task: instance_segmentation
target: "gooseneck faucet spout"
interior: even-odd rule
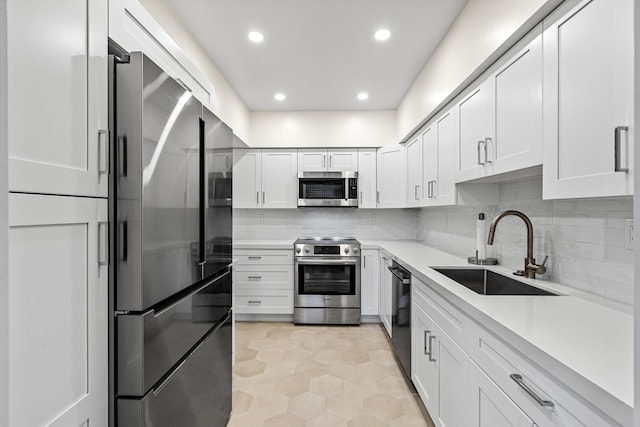
[[[529,218],[522,212],[514,210],[506,210],[497,215],[493,220],[490,226],[487,243],[489,245],[493,245],[497,225],[504,216],[516,216],[523,220],[526,226],[527,232],[527,242],[526,257],[524,261],[524,268],[521,273],[517,272],[514,274],[521,274],[528,278],[535,278],[535,274],[543,274],[547,271],[544,265],[549,257],[545,257],[543,263],[539,265],[535,264],[535,259],[533,256],[533,225]]]

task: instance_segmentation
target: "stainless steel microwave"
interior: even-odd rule
[[[352,171],[345,171],[341,172],[298,172],[298,207],[326,206],[331,207],[358,207],[358,172]]]

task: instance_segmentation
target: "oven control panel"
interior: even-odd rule
[[[297,257],[302,257],[306,256],[311,257],[356,257],[360,256],[360,250],[358,245],[348,244],[324,245],[319,245],[296,243],[294,249],[294,255]]]

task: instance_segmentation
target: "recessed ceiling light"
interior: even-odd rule
[[[374,34],[375,39],[379,41],[383,41],[389,39],[390,35],[391,35],[390,31],[387,29],[381,29],[377,31]]]
[[[249,40],[253,42],[258,43],[262,42],[264,40],[264,36],[261,32],[253,31],[251,32],[249,32],[248,35]]]
[[[367,100],[369,96],[368,93],[362,92],[357,95],[357,96],[359,100]]]
[[[281,93],[276,93],[274,96],[275,100],[280,101],[284,101],[286,98],[285,94]]]

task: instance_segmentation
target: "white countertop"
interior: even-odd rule
[[[631,420],[633,411],[633,314],[597,297],[589,297],[575,289],[545,280],[518,279],[563,295],[558,297],[532,296],[489,296],[479,295],[430,268],[432,266],[462,266],[473,267],[465,259],[410,241],[361,241],[362,249],[382,249],[392,258],[409,270],[420,280],[434,286],[434,290],[476,321],[499,336],[548,372],[573,389],[580,390],[582,395],[609,414],[619,414],[622,420]],[[293,249],[293,240],[243,240],[234,242],[234,249],[270,248],[275,249]],[[511,270],[499,266],[486,266],[490,270],[509,275]]]
[[[436,286],[436,291],[468,315],[515,347],[522,353],[573,389],[577,389],[593,403],[610,414],[620,414],[622,419],[631,421],[633,409],[633,315],[608,305],[605,301],[597,302],[598,298],[588,299],[577,296],[572,288],[544,280],[521,279],[526,282],[565,295],[556,297],[534,296],[489,296],[479,295],[430,268],[430,266],[470,266],[466,260],[414,242],[398,241],[364,241],[361,248],[381,248],[421,280]],[[486,267],[497,272],[511,274],[511,270],[498,266]]]

